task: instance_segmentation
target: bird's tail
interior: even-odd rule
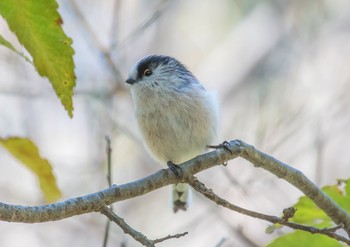
[[[174,213],[176,213],[179,209],[184,211],[188,208],[190,200],[190,189],[188,184],[182,183],[177,183],[179,184],[174,184],[172,187],[172,200]]]

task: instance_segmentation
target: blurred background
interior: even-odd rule
[[[116,0],[58,0],[64,24],[63,29],[74,41],[77,82],[74,99],[74,118],[70,119],[47,80],[40,77],[32,66],[7,48],[0,46],[0,137],[18,136],[31,138],[38,146],[42,155],[50,161],[65,199],[95,192],[106,187],[106,134],[112,140],[113,183],[120,184],[136,180],[165,167],[152,160],[145,150],[137,130],[129,88],[124,83],[130,67],[145,55],[156,53],[175,57],[187,66],[202,82],[207,89],[216,91],[221,105],[221,119],[216,144],[225,140],[240,139],[300,170],[319,186],[336,183],[336,178],[350,178],[350,71],[349,67],[350,47],[350,2],[346,0],[296,1],[227,0],[213,1],[180,0],[176,1]],[[188,235],[179,239],[167,241],[156,246],[263,246],[288,229],[281,229],[269,235],[264,232],[269,223],[221,208],[194,192],[192,204],[187,212],[173,214],[169,201],[169,188],[163,188],[149,194],[114,205],[115,212],[134,228],[153,239],[187,231]],[[284,208],[292,205],[303,194],[285,182],[241,159],[230,161],[227,167],[219,166],[198,174],[200,180],[222,197],[237,205],[263,213],[279,216]],[[102,246],[106,218],[98,213],[79,216],[56,222],[37,224],[25,224],[0,222],[0,246]],[[0,147],[0,201],[14,204],[29,205],[45,204],[36,177],[7,152]],[[108,246],[140,246],[128,236],[112,224]],[[0,17],[0,33],[20,50],[25,52],[7,26],[4,20]]]

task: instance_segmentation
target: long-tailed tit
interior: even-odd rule
[[[158,161],[170,165],[179,164],[203,152],[208,144],[212,141],[216,131],[218,119],[218,112],[217,103],[213,94],[205,90],[196,77],[182,64],[172,57],[159,55],[151,55],[143,58],[130,69],[129,76],[125,83],[131,84],[131,92],[134,104],[136,108],[136,116],[139,128],[143,138],[146,147],[151,155]],[[180,209],[186,210],[188,206],[189,188],[188,184],[180,183],[174,185],[172,190],[173,206],[174,213]]]

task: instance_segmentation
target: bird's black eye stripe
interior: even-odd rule
[[[138,74],[137,77],[140,78],[145,75],[146,77],[145,73],[147,69],[150,69],[153,74],[153,70],[151,69],[157,68],[160,64],[164,65],[169,63],[172,59],[173,58],[165,56],[157,55],[152,55],[147,57],[146,57],[140,61],[137,67]]]
[[[193,76],[187,69],[185,66],[175,59],[171,57],[167,56],[157,55],[151,55],[144,58],[138,63],[137,68],[137,78],[140,79],[145,76],[147,77],[153,74],[153,70],[157,69],[160,66],[162,66],[162,71],[164,74],[168,70],[171,72],[175,70],[177,70],[183,74],[185,73],[186,75]]]
[[[153,74],[151,73],[153,73],[151,69],[145,69],[143,73],[145,76],[149,76]]]

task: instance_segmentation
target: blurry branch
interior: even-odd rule
[[[228,218],[224,216],[220,213],[216,213],[217,216],[230,230],[233,236],[234,234],[238,240],[239,239],[243,246],[248,247],[257,247],[261,246],[257,244],[249,237],[248,237],[244,231],[243,227],[241,225],[235,226],[233,226],[233,222]],[[216,210],[217,212],[219,211],[217,210]]]
[[[111,141],[109,137],[107,136],[105,136],[106,146],[107,163],[107,178],[108,186],[111,187],[112,185],[112,179],[111,162],[111,156],[112,152],[111,145]]]
[[[259,247],[259,245],[258,245],[253,241],[244,233],[243,228],[242,226],[238,226],[237,229],[233,228],[231,224],[228,224],[227,220],[226,222],[227,224],[233,232],[239,236],[244,242],[246,245],[244,246],[251,247]]]
[[[115,0],[113,6],[113,13],[111,29],[110,44],[110,50],[118,49],[118,47],[114,45],[117,44],[119,37],[119,30],[120,18],[121,1],[119,0]]]
[[[72,9],[75,13],[78,19],[81,23],[87,34],[87,37],[89,37],[94,45],[101,53],[106,63],[109,67],[113,73],[116,79],[119,83],[117,85],[124,81],[123,78],[124,78],[118,67],[114,62],[112,58],[111,52],[112,50],[107,48],[103,46],[98,38],[97,34],[96,34],[88,23],[84,16],[75,0],[71,0],[70,2],[72,6]],[[113,92],[113,90],[110,91]]]
[[[216,247],[220,247],[225,243],[226,239],[224,238],[220,239],[220,241],[214,246]]]
[[[107,136],[105,136],[106,146],[107,165],[107,178],[108,186],[111,187],[112,185],[112,179],[111,162],[111,153],[112,155],[111,141],[109,137]],[[107,246],[107,244],[109,236],[110,224],[111,220],[108,220],[106,223],[103,244],[102,246],[105,247]],[[113,208],[111,204],[110,207],[110,209],[113,213]]]
[[[325,146],[327,138],[325,137],[321,128],[320,123],[322,123],[322,121],[318,121],[318,123],[315,128],[314,143],[316,155],[315,178],[316,185],[317,184],[321,184],[322,182],[324,167],[324,159],[323,155],[325,152]]]
[[[350,240],[333,233],[336,229],[343,227],[349,236],[350,231],[350,216],[303,174],[299,171],[241,141],[235,140],[225,146],[229,148],[230,152],[225,149],[220,149],[201,155],[181,164],[181,168],[183,171],[183,178],[178,178],[168,169],[161,170],[149,176],[136,181],[121,185],[116,185],[98,192],[57,203],[43,206],[25,206],[13,205],[0,202],[0,220],[4,221],[29,223],[53,221],[91,212],[105,212],[105,206],[113,203],[143,195],[159,188],[182,181],[190,183],[195,189],[211,200],[222,206],[249,216],[265,220],[274,223],[278,223],[295,229],[299,229],[310,232],[324,234],[350,244]],[[319,229],[288,222],[288,214],[281,218],[262,214],[238,207],[215,195],[212,191],[208,189],[193,176],[197,173],[228,161],[237,157],[241,157],[249,161],[256,167],[260,167],[287,181],[300,190],[325,212],[338,226],[330,229]]]
[[[84,28],[88,38],[92,41],[92,43],[101,54],[104,60],[115,77],[118,83],[116,86],[115,90],[109,90],[113,93],[118,90],[125,90],[125,87],[121,86],[124,81],[123,76],[117,65],[113,59],[112,54],[114,50],[118,49],[131,40],[137,39],[139,35],[146,31],[149,27],[157,21],[165,9],[168,5],[170,1],[162,1],[148,18],[131,32],[124,40],[120,41],[118,39],[118,28],[117,24],[119,20],[119,10],[121,6],[121,1],[116,1],[113,8],[112,31],[112,40],[111,44],[107,47],[103,46],[100,41],[98,36],[89,24],[80,8],[79,4],[77,4],[76,0],[71,0],[70,2],[73,10],[76,14],[77,18],[81,23],[83,28]]]
[[[120,42],[120,46],[122,47],[129,43],[130,41],[138,39],[140,35],[146,31],[149,27],[159,19],[165,10],[168,5],[170,1],[162,1],[156,8],[150,16],[142,23],[131,32],[125,39]],[[113,48],[118,45],[116,44],[115,44],[111,47]]]

